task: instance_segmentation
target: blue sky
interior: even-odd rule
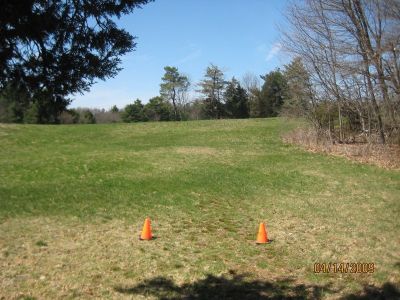
[[[139,98],[145,104],[149,98],[159,95],[159,85],[164,72],[163,68],[168,65],[177,67],[179,71],[189,76],[192,83],[192,94],[196,88],[195,84],[201,80],[208,65],[212,63],[220,67],[229,80],[233,75],[240,80],[244,74],[250,72],[258,75],[265,74],[288,62],[288,58],[282,54],[277,27],[282,26],[284,19],[282,14],[286,5],[286,1],[270,0],[157,0],[130,14],[121,18],[117,23],[136,37],[137,47],[134,51],[122,57],[122,65],[123,69],[116,77],[95,83],[90,91],[82,95],[75,95],[71,107],[109,108],[114,104],[121,108]]]

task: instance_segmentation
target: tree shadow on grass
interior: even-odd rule
[[[380,287],[372,286],[368,285],[364,286],[364,287],[362,292],[358,294],[351,294],[341,298],[344,300],[366,300],[373,299],[377,300],[396,299],[400,299],[400,291],[394,284],[390,283],[386,283]]]
[[[119,286],[115,287],[115,291],[125,294],[149,296],[155,297],[158,299],[195,299],[242,299],[246,300],[253,299],[320,299],[324,293],[333,293],[329,286],[324,286],[297,284],[291,279],[287,279],[271,281],[250,280],[246,274],[237,274],[232,271],[227,275],[218,276],[208,275],[204,278],[192,283],[180,285],[175,284],[172,280],[162,277],[157,277],[143,282],[132,287],[127,287]]]
[[[219,276],[209,275],[195,282],[178,285],[168,278],[162,277],[157,277],[150,279],[131,287],[118,286],[114,288],[118,293],[135,295],[150,296],[160,299],[168,300],[189,299],[195,300],[206,299],[241,299],[245,300],[254,299],[321,299],[325,296],[341,292],[332,288],[331,284],[325,285],[312,285],[298,284],[292,279],[288,278],[270,281],[251,280],[248,274],[237,274],[232,270],[228,274]],[[343,296],[339,299],[346,300],[389,299],[400,299],[400,290],[394,284],[386,283],[380,287],[372,286],[364,286],[363,290],[357,293]]]

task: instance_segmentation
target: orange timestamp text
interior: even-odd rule
[[[314,273],[374,273],[375,269],[375,264],[373,263],[349,263],[341,262],[335,263],[329,262],[327,263],[315,263],[314,266]]]

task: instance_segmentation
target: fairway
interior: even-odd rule
[[[350,298],[354,295],[398,295],[400,277],[400,172],[354,162],[341,158],[307,152],[282,142],[280,135],[296,126],[281,118],[261,119],[83,125],[0,125],[0,298],[9,299],[85,299],[92,298],[115,299],[178,299],[183,298],[204,299],[333,298]],[[348,270],[314,273],[314,263],[374,263],[373,273],[352,273]],[[155,240],[139,241],[139,236],[145,217],[150,217]],[[263,220],[266,224],[271,243],[262,245],[255,244],[258,227]]]

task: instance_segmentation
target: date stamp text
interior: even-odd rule
[[[314,273],[374,273],[375,269],[375,264],[373,263],[349,263],[341,262],[335,263],[329,262],[327,263],[315,263],[314,266]]]

